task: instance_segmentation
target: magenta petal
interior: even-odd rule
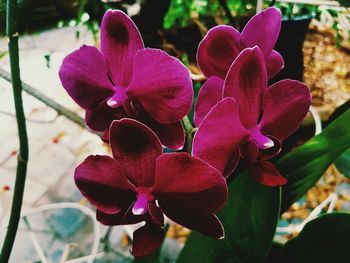
[[[110,10],[106,12],[103,18],[101,26],[101,50],[105,57],[110,76],[115,86],[121,87],[125,87],[130,83],[133,68],[134,58],[137,51],[144,48],[143,42],[140,34],[136,26],[128,16],[121,11],[117,10],[114,11]]]
[[[108,214],[103,212],[99,210],[97,210],[96,215],[96,219],[102,224],[110,226],[123,225],[135,224],[143,221],[145,217],[141,216],[137,216],[130,213],[128,209],[124,209],[119,212],[120,213],[114,214]]]
[[[267,74],[264,59],[258,47],[244,49],[231,66],[225,80],[224,89],[224,97],[233,97],[238,103],[240,119],[243,125],[248,129],[256,127],[258,123],[258,119],[262,109],[262,105],[263,95],[267,88]]]
[[[222,100],[223,90],[224,81],[218,77],[212,76],[207,80],[201,88],[198,95],[196,102],[194,114],[194,123],[196,127],[198,127],[204,118],[211,109],[217,103],[221,100]]]
[[[311,101],[311,95],[307,86],[299,81],[291,80],[282,80],[271,86],[265,94],[263,108],[265,109],[261,120],[259,126],[261,130],[265,135],[269,135],[274,137],[281,141],[282,141],[295,131],[299,126],[306,115],[309,109]]]
[[[114,88],[108,79],[108,75],[106,65],[103,56],[97,48],[89,46],[83,46],[78,50],[73,52],[64,59],[59,71],[59,76],[63,86],[67,92],[80,107],[90,110],[96,108],[105,99],[113,94],[112,88]]]
[[[235,155],[240,144],[245,140],[248,135],[248,131],[242,126],[240,122],[237,103],[231,98],[224,98],[222,101],[215,105],[202,122],[194,137],[192,151],[193,155],[203,160],[217,169],[222,174],[230,161],[233,155]]]
[[[277,51],[273,50],[266,59],[267,72],[269,80],[275,76],[283,69],[284,65],[284,60],[283,58]]]
[[[152,193],[160,203],[160,207],[163,208],[162,204],[182,204],[183,209],[187,209],[193,213],[214,213],[220,209],[224,204],[227,198],[227,186],[225,180],[218,171],[198,158],[193,157],[186,153],[162,154],[157,160],[155,182],[152,188]]]
[[[280,31],[282,18],[281,17],[281,11],[276,8],[272,7],[266,9],[252,17],[243,30],[241,34],[240,41],[247,47],[253,47],[257,45],[261,50],[264,56],[267,57],[273,49],[278,38]]]
[[[287,183],[287,179],[280,174],[276,167],[272,163],[265,161],[259,161],[252,165],[250,167],[250,175],[258,182],[264,185],[269,186],[279,186],[283,185]]]
[[[74,177],[76,185],[84,196],[88,199],[90,203],[96,206],[100,210],[106,213],[117,213],[122,210],[129,207],[135,198],[135,191],[134,187],[127,179],[125,171],[116,160],[107,156],[91,155],[87,158],[76,168]]]
[[[221,25],[213,28],[209,30],[207,34],[204,38],[199,45],[197,55],[197,62],[201,70],[206,77],[216,76],[220,78],[224,79],[228,70],[230,66],[241,50],[241,48],[239,45],[239,41],[240,34],[237,30],[229,26]]]
[[[156,135],[145,125],[135,120],[125,118],[121,120],[113,122],[110,129],[110,142],[114,158],[120,162],[126,170],[128,178],[136,187],[151,187],[154,181],[156,158],[162,154],[162,147],[160,142]]]
[[[164,234],[160,226],[156,225],[157,224],[146,223],[146,225],[136,230],[133,234],[133,242],[132,249],[131,253],[136,257],[140,257],[149,255],[151,254],[161,246],[163,240]]]
[[[126,91],[128,96],[132,99],[139,101],[148,113],[156,120],[161,123],[173,123],[182,119],[189,111],[192,103],[193,95],[192,83],[189,72],[185,66],[177,59],[160,50],[154,49],[145,49],[137,52],[134,65],[134,73],[131,82]]]

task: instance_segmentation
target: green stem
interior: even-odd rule
[[[14,101],[17,119],[19,143],[19,152],[17,164],[16,179],[13,197],[12,206],[9,222],[9,224],[1,252],[0,258],[0,262],[4,263],[8,262],[15,239],[18,228],[23,198],[29,152],[28,140],[27,135],[25,117],[23,109],[22,96],[22,89],[20,75],[18,43],[18,36],[16,27],[17,21],[17,0],[8,0],[7,3],[6,30],[9,41],[9,48],[10,62],[12,82]]]
[[[185,134],[186,138],[184,150],[188,153],[191,154],[192,149],[192,145],[194,130],[194,128],[191,122],[188,117],[189,116],[185,116],[181,121],[185,131]]]

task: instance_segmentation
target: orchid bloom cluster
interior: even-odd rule
[[[159,247],[163,238],[164,215],[183,226],[215,238],[223,238],[224,229],[215,214],[223,207],[228,195],[226,178],[232,175],[240,159],[244,159],[254,180],[268,186],[284,185],[287,181],[268,160],[279,153],[284,139],[296,130],[307,113],[310,105],[310,93],[306,85],[294,80],[283,80],[268,87],[266,82],[283,68],[283,57],[273,49],[279,33],[281,24],[281,14],[277,8],[268,8],[251,19],[241,33],[228,26],[217,26],[209,31],[198,47],[197,62],[207,80],[202,87],[195,105],[194,123],[198,128],[194,136],[192,154],[181,151],[185,141],[185,134],[181,121],[189,112],[193,99],[193,90],[189,72],[179,60],[158,49],[145,48],[138,29],[129,17],[120,11],[108,11],[103,18],[101,29],[101,48],[84,46],[70,54],[64,59],[59,73],[63,86],[76,103],[86,110],[85,120],[88,127],[101,135],[102,139],[110,144],[113,157],[96,155],[90,156],[75,169],[75,182],[80,191],[97,209],[97,220],[106,225],[123,225],[144,222],[143,226],[136,230],[133,235],[132,255],[137,256],[148,255]],[[163,146],[180,152],[163,153]]]

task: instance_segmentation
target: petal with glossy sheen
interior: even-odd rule
[[[140,257],[149,255],[159,248],[161,245],[163,241],[164,235],[163,231],[160,226],[150,223],[146,223],[146,225],[136,230],[133,234],[133,242],[132,249],[131,253],[136,257]]]
[[[295,131],[300,125],[307,113],[309,109],[311,101],[311,95],[307,86],[301,82],[287,79],[278,82],[271,86],[265,94],[263,106],[264,112],[261,120],[259,126],[261,130],[265,135],[269,135],[274,137],[281,141],[282,141]]]
[[[122,87],[126,87],[130,82],[132,75],[134,57],[137,51],[144,48],[143,42],[140,34],[136,26],[131,19],[121,11],[117,10],[114,11],[110,10],[106,12],[103,18],[101,26],[101,50],[105,57],[110,76],[115,86]]]
[[[128,178],[136,187],[149,187],[153,185],[155,172],[156,160],[162,153],[162,147],[159,140],[152,130],[143,124],[135,120],[125,118],[118,121],[113,122],[110,129],[110,142],[114,158],[120,163],[122,164],[127,173]]]
[[[108,79],[108,75],[106,65],[103,56],[97,48],[89,46],[83,46],[79,49],[70,54],[64,59],[59,71],[59,76],[63,86],[67,92],[79,106],[85,109],[90,110],[98,107],[101,102],[113,94],[112,88],[114,88]]]
[[[137,216],[132,213],[128,212],[130,210],[126,209],[122,209],[119,213],[115,214],[108,214],[103,212],[99,210],[96,211],[96,219],[102,224],[110,226],[123,225],[135,224],[143,221],[145,217],[141,216]]]
[[[197,128],[200,124],[204,118],[214,105],[215,106],[221,99],[222,101],[223,91],[223,87],[224,83],[223,79],[219,78],[215,76],[212,76],[207,80],[201,88],[198,95],[195,106],[194,117],[194,123]]]
[[[278,186],[283,185],[287,183],[287,179],[280,174],[276,167],[272,163],[265,161],[259,161],[252,165],[251,164],[249,171],[251,176],[258,182],[264,185],[269,186]]]
[[[232,97],[237,101],[239,109],[240,119],[243,125],[248,129],[252,128],[257,126],[260,113],[262,109],[262,105],[263,95],[267,88],[267,74],[264,59],[259,48],[257,47],[244,49],[231,66],[225,80],[224,89],[223,93],[224,97]]]
[[[156,199],[163,204],[182,203],[182,207],[194,213],[199,213],[204,214],[208,213],[212,214],[219,210],[224,204],[227,198],[227,186],[225,180],[218,171],[198,158],[193,157],[187,153],[171,153],[161,155],[157,160],[155,181],[152,188],[152,192]]]
[[[192,151],[193,155],[203,160],[217,169],[221,173],[223,173],[232,156],[236,153],[240,144],[245,140],[249,133],[240,123],[237,103],[231,98],[227,98],[215,105],[202,122],[194,137]]]
[[[137,52],[134,65],[134,73],[131,82],[126,91],[129,97],[140,102],[148,113],[156,120],[161,123],[173,123],[182,119],[189,111],[191,107],[193,98],[193,92],[192,83],[189,72],[185,66],[177,59],[160,50],[148,48]]]
[[[95,156],[92,155],[87,158],[76,169],[74,178],[77,186],[82,194],[88,199],[90,203],[96,206],[100,210],[106,213],[117,213],[122,210],[129,207],[135,198],[136,195],[134,186],[128,181],[125,170],[120,165],[117,161],[110,157],[106,156],[95,155]]]
[[[273,49],[278,38],[280,31],[282,19],[281,11],[276,8],[272,7],[266,9],[252,17],[244,28],[242,32],[240,37],[240,41],[247,47],[259,46],[264,56],[267,57]]]
[[[269,80],[275,76],[283,69],[284,65],[284,60],[283,58],[277,51],[273,50],[266,59],[267,72]]]
[[[200,69],[206,77],[216,76],[224,79],[229,68],[232,63],[240,52],[243,47],[239,44],[239,40],[240,34],[237,30],[230,26],[222,25],[213,28],[209,30],[207,34],[201,42],[198,47],[197,58],[197,62]]]

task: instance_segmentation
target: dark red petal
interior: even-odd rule
[[[259,154],[259,149],[256,143],[250,141],[246,143],[245,143],[240,146],[240,154],[243,159],[249,164],[254,163],[257,161]]]
[[[133,242],[131,254],[136,257],[141,257],[146,256],[151,254],[161,246],[164,236],[164,234],[160,226],[156,225],[157,224],[146,223],[146,225],[136,230],[133,234]]]
[[[97,48],[89,46],[82,46],[80,49],[73,52],[64,59],[59,71],[59,76],[63,86],[67,92],[80,107],[89,110],[96,108],[105,99],[113,94],[112,85],[108,79],[107,69],[104,60],[104,58]]]
[[[282,149],[282,143],[278,139],[273,137],[274,136],[266,136],[274,142],[274,146],[268,149],[263,150],[261,149],[260,148],[259,155],[259,160],[266,160],[270,159],[274,157],[280,153]]]
[[[198,158],[193,157],[186,153],[172,153],[160,155],[157,160],[155,181],[152,189],[152,193],[159,202],[172,204],[173,203],[182,203],[183,208],[186,208],[193,213],[210,214],[214,213],[220,209],[224,204],[227,198],[227,187],[225,179],[220,174],[218,171]],[[191,218],[191,213],[187,215]]]
[[[267,88],[267,74],[264,59],[258,47],[244,49],[231,66],[225,80],[224,89],[224,97],[233,97],[238,103],[240,119],[243,125],[248,129],[252,128],[257,126],[259,117],[262,109],[263,94],[264,94]]]
[[[235,151],[229,159],[225,167],[222,175],[226,178],[227,178],[232,175],[238,164],[240,159],[240,153],[238,149],[237,151]]]
[[[197,55],[197,62],[200,68],[204,75],[208,78],[212,76],[216,76],[222,79],[225,79],[226,74],[230,66],[240,52],[241,48],[239,41],[240,34],[237,30],[229,26],[221,25],[213,28],[209,30],[207,34],[204,38],[199,45]]]
[[[223,79],[213,76],[208,79],[201,88],[196,101],[194,115],[194,123],[197,128],[200,124],[204,118],[214,105],[215,106],[221,99],[222,101],[223,91],[223,87],[224,83]]]
[[[286,79],[276,83],[269,88],[264,97],[264,105],[263,103],[264,112],[261,120],[259,126],[261,130],[265,135],[269,135],[274,137],[281,141],[282,141],[294,132],[300,125],[307,113],[309,109],[311,101],[311,95],[308,87],[304,84],[298,81]]]
[[[136,119],[146,125],[154,131],[163,145],[169,148],[174,150],[178,150],[182,148],[185,142],[185,134],[181,122],[177,122],[170,124],[162,124],[153,119],[145,110],[141,109],[141,111],[136,115]]]
[[[163,213],[159,207],[155,204],[153,203],[149,203],[148,208],[148,210],[152,220],[153,220],[155,224],[157,224],[163,227],[164,225],[164,217]]]
[[[119,213],[115,214],[108,214],[103,212],[99,210],[97,210],[96,215],[97,220],[102,224],[110,226],[123,225],[135,224],[143,221],[145,217],[141,216],[137,216],[130,212],[127,212],[130,210],[126,209],[122,209]]]
[[[211,214],[202,214],[198,212],[194,213],[191,209],[186,208],[185,209],[181,203],[167,203],[163,201],[159,201],[160,205],[165,215],[175,222],[184,226],[190,229],[215,238],[224,238],[224,231],[223,227],[221,223],[215,215]]]
[[[108,69],[115,86],[122,87],[126,87],[130,82],[132,75],[134,57],[137,51],[144,48],[143,42],[140,34],[137,28],[131,19],[121,11],[117,10],[114,11],[110,10],[106,12],[103,18],[101,26],[101,50],[106,59]]]
[[[192,83],[188,69],[177,59],[160,50],[148,48],[137,52],[135,57],[134,70],[132,80],[126,91],[127,95],[131,98],[139,101],[148,113],[156,120],[161,123],[173,123],[181,120],[190,110],[193,98],[193,92]]]
[[[243,30],[241,34],[240,41],[247,47],[259,46],[264,56],[267,57],[273,49],[278,38],[281,26],[282,19],[282,15],[280,10],[276,8],[272,7],[266,9],[252,17]]]
[[[202,122],[194,137],[192,151],[193,155],[203,160],[207,163],[216,168],[220,173],[224,172],[225,168],[231,160],[232,156],[236,154],[239,146],[246,139],[249,134],[247,130],[240,123],[237,103],[231,98],[224,98],[222,101],[215,105]]]
[[[159,140],[152,130],[143,124],[135,120],[125,118],[112,123],[110,130],[110,142],[114,158],[120,163],[122,164],[127,173],[128,178],[136,187],[149,187],[153,185],[154,180],[156,160],[162,153],[162,147]]]
[[[276,51],[274,49],[266,59],[267,72],[269,80],[275,76],[283,69],[284,65],[284,61],[283,57]]]
[[[100,210],[106,213],[117,213],[123,209],[128,208],[135,198],[135,191],[134,187],[127,179],[125,171],[117,161],[107,156],[102,156],[98,155],[92,156],[92,155],[87,158],[76,169],[74,178],[77,186],[83,195],[88,199],[90,203],[96,206]]]
[[[276,167],[272,163],[265,161],[259,161],[252,165],[250,167],[250,175],[258,182],[264,185],[269,186],[279,186],[283,185],[287,183],[287,179],[280,174]]]

